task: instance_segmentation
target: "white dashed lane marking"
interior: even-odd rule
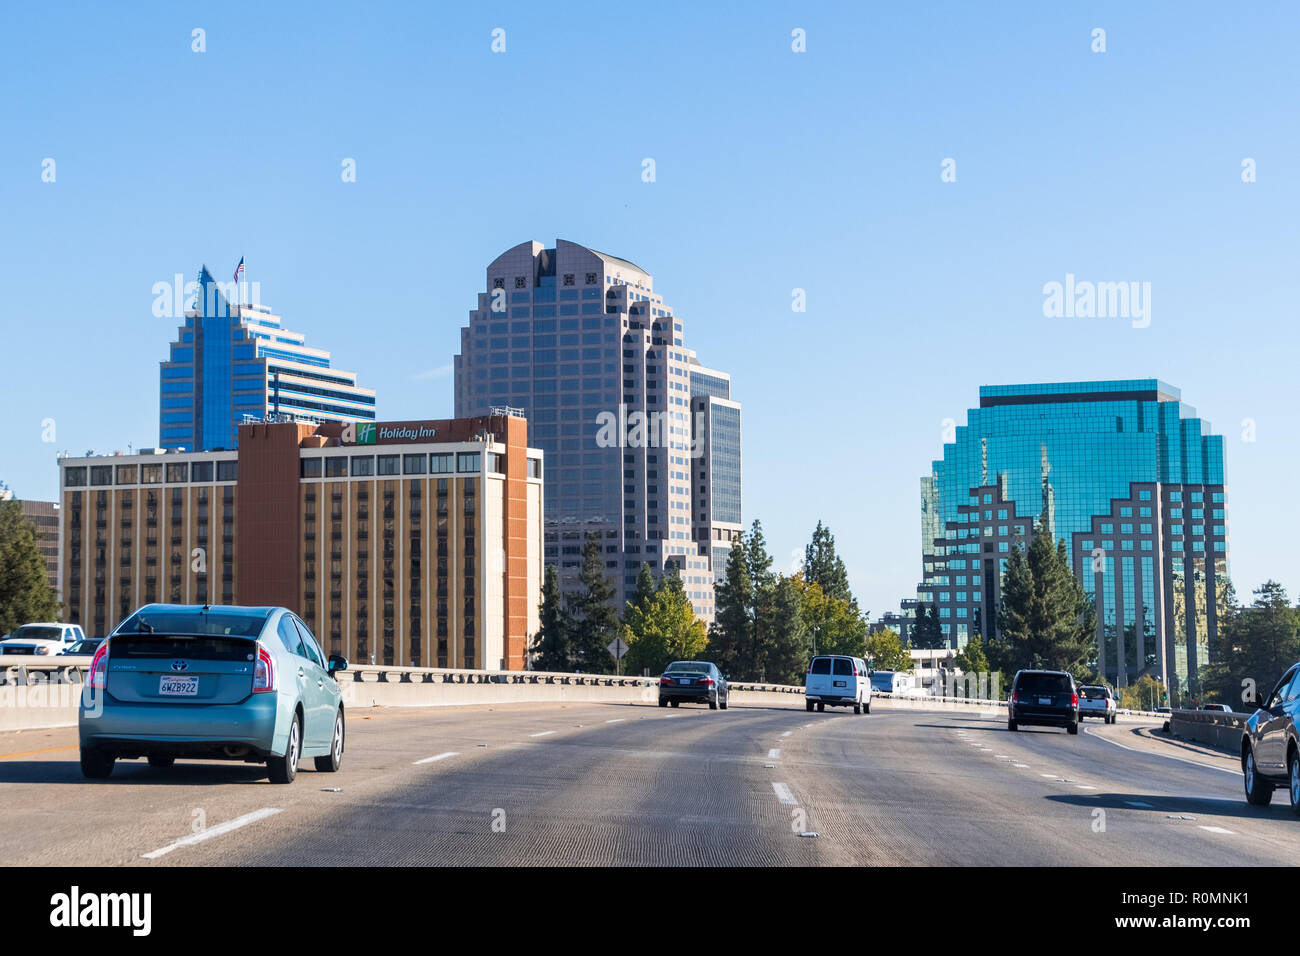
[[[529,737],[532,738],[542,737],[556,733],[555,731],[551,730],[552,731],[547,731],[530,734]]]
[[[768,755],[768,759],[778,759],[780,755],[780,748],[774,748],[769,750]]]
[[[231,832],[245,826],[282,812],[280,808],[264,808],[205,829],[200,832],[180,839],[159,849],[143,854],[144,859],[156,859],[176,849],[197,844]]]
[[[1210,832],[1220,834],[1231,835],[1235,832],[1217,826],[1205,825],[1200,825],[1200,829]]]
[[[796,805],[796,801],[788,786],[784,783],[778,782],[773,782],[772,785],[778,799],[782,804],[791,805]]]
[[[458,752],[445,752],[440,754],[415,761],[414,764],[417,765],[426,764],[436,762],[458,755]]]

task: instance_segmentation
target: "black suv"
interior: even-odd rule
[[[1067,672],[1039,670],[1021,670],[1015,675],[1008,704],[1008,731],[1017,731],[1019,724],[1063,727],[1072,735],[1078,734],[1079,725],[1079,695],[1073,677]]]

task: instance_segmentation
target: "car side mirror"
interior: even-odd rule
[[[724,674],[723,677],[724,680],[730,680],[730,674]]]
[[[347,670],[348,666],[348,660],[340,655],[330,655],[329,660],[329,672],[331,675],[337,671]]]

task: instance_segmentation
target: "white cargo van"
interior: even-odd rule
[[[870,679],[870,670],[862,658],[834,655],[821,655],[812,658],[806,676],[806,710],[824,711],[826,705],[837,706],[852,706],[854,713],[870,713],[871,684]]]

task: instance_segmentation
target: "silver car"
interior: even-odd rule
[[[154,604],[143,607],[125,619],[94,652],[79,710],[81,769],[87,778],[108,778],[116,760],[147,758],[151,767],[169,768],[177,758],[218,759],[265,763],[273,782],[292,783],[301,757],[313,757],[317,771],[338,771],[344,748],[344,708],[335,673],[348,667],[344,657],[324,655],[310,630],[294,613],[281,607],[187,606]]]

